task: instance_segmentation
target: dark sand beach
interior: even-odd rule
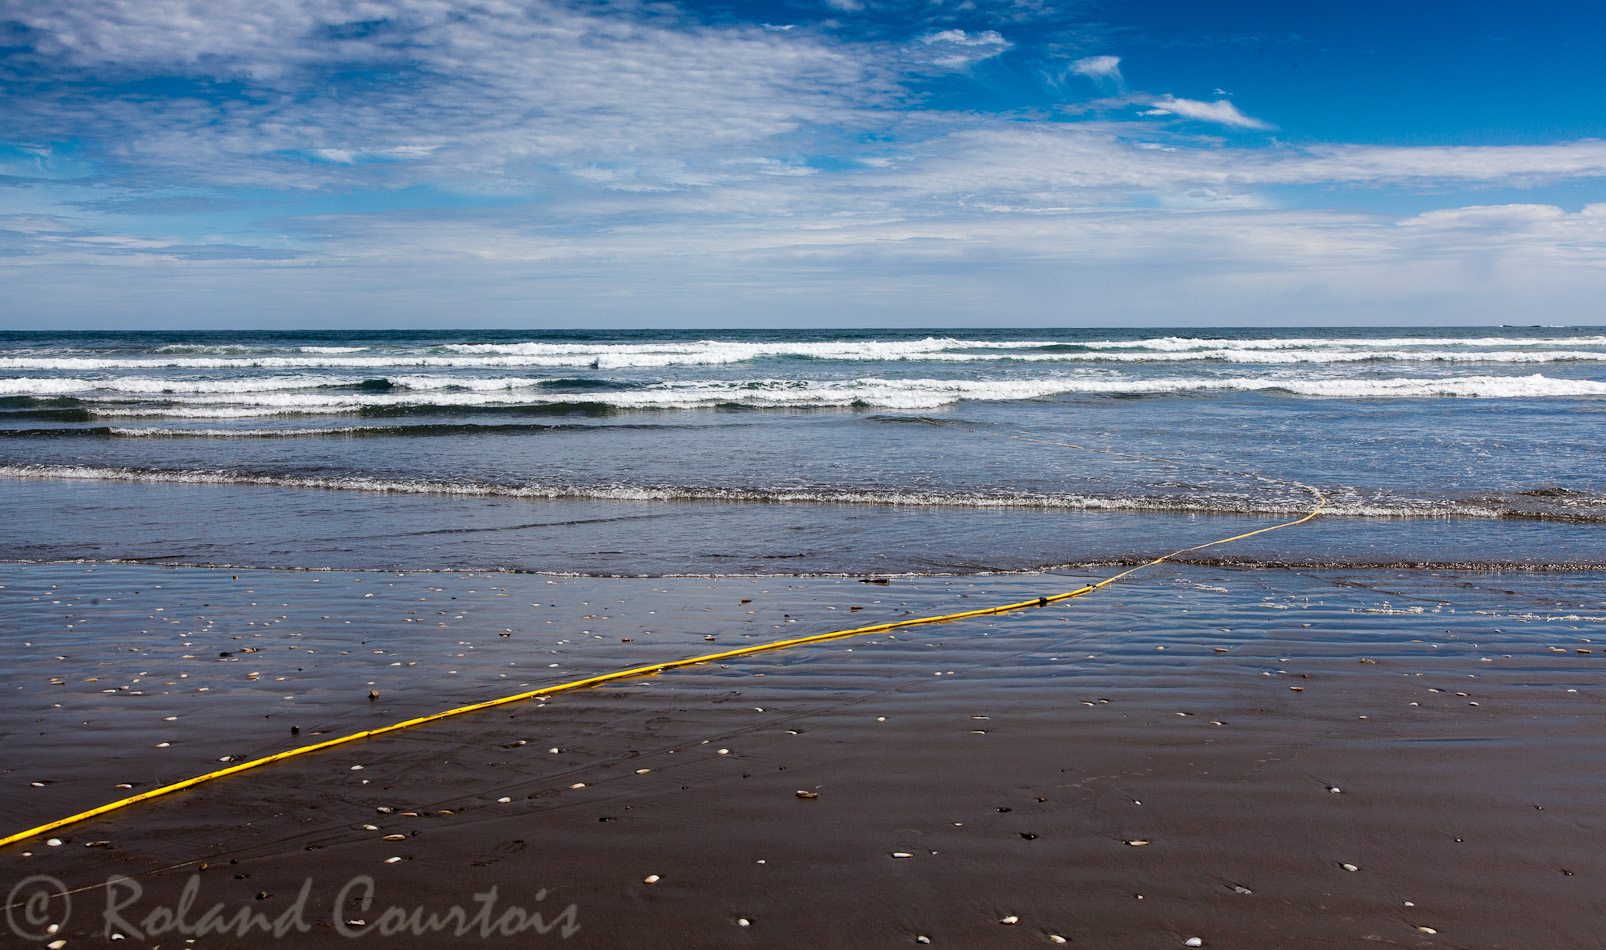
[[[294,945],[344,946],[347,938],[423,947],[478,941],[606,947],[881,947],[930,942],[933,946],[1234,947],[1590,947],[1606,941],[1601,622],[1581,575],[1264,570],[1161,565],[1092,596],[1007,616],[916,628],[710,664],[481,712],[264,767],[76,825],[0,853],[12,880],[44,874],[71,890],[71,915],[51,938],[97,945],[129,925],[151,946],[266,946],[273,933],[180,933],[171,910],[193,928],[210,907],[287,922]],[[586,674],[873,622],[1008,602],[1074,588],[1093,574],[952,577],[607,579],[508,574],[242,571],[117,565],[4,566],[3,772],[6,833],[245,758]],[[537,914],[551,932],[498,935]]]

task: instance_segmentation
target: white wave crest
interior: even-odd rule
[[[440,388],[409,388],[375,392],[273,391],[228,389],[185,395],[168,392],[161,404],[133,403],[123,397],[84,395],[93,413],[102,416],[161,416],[199,418],[242,418],[280,414],[341,414],[373,408],[432,406],[475,408],[600,405],[622,410],[689,410],[731,405],[762,409],[837,409],[857,407],[899,411],[929,411],[965,401],[1017,401],[1068,395],[1156,395],[1222,391],[1280,391],[1314,398],[1537,398],[1606,396],[1606,382],[1553,378],[1542,375],[1372,379],[1316,379],[1267,376],[1224,378],[1177,377],[1137,380],[1096,373],[1018,380],[911,379],[792,380],[767,379],[662,383],[628,390],[558,392],[514,386],[515,381],[486,381],[487,387],[463,391],[453,380],[440,380]]]

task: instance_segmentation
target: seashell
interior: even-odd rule
[[[46,945],[49,950],[62,950],[66,945],[66,939],[58,939]]]
[[[656,883],[661,880],[660,876],[656,874],[650,874],[643,879],[644,883],[651,884]]]
[[[394,856],[389,858],[385,859],[384,863],[391,864],[400,862],[403,859],[397,856]]]
[[[1064,944],[1068,942],[1066,938],[1058,934],[1050,933],[1048,936],[1049,942],[1057,944]]]
[[[1426,926],[1420,926],[1420,925],[1415,928],[1422,933],[1432,935],[1437,933],[1436,929]]]
[[[166,748],[170,747],[170,742],[161,742],[154,747],[159,748]]]
[[[904,859],[913,857],[912,853],[906,852],[896,851],[891,853],[891,857],[898,859]]]
[[[1018,916],[1012,915],[1003,917],[999,921],[999,923],[1005,925],[1013,925],[1019,922]]]
[[[1145,846],[1151,843],[1146,839],[1132,839],[1125,842],[1128,846],[1138,847]]]
[[[1359,870],[1358,866],[1348,863],[1342,863],[1340,866],[1347,871],[1354,872]]]
[[[47,846],[52,847],[58,847],[63,844],[62,840],[58,838],[51,838],[46,841]]]
[[[1327,791],[1334,794],[1341,793],[1341,788],[1334,786],[1327,787]]]
[[[45,787],[45,783],[41,782],[32,782],[30,786],[37,788],[41,788]]]
[[[738,918],[736,922],[739,927],[750,927],[750,921],[745,918]]]
[[[1252,894],[1252,890],[1249,888],[1240,884],[1235,884],[1231,887],[1235,892],[1246,895]]]
[[[569,789],[580,789],[586,787],[586,783],[576,783],[571,785]]]
[[[366,823],[361,826],[364,830],[373,831],[379,830],[378,826],[371,824]]]
[[[931,944],[931,939],[925,935],[917,935],[914,941],[918,944]]]
[[[1184,942],[1184,946],[1192,948],[1203,947],[1203,942],[1202,938],[1196,937],[1189,937]]]
[[[384,814],[389,814],[393,813],[394,809],[388,806],[377,806],[375,810],[377,813]]]
[[[356,771],[357,770],[361,770],[365,767],[361,765],[354,765],[350,767],[350,770]]]
[[[817,792],[808,791],[806,790],[797,790],[795,794],[800,799],[817,799],[819,796]]]
[[[1295,692],[1302,692],[1304,687],[1299,686],[1290,686],[1289,689]]]
[[[729,754],[729,749],[717,749],[717,754],[721,755],[725,755]]]
[[[635,774],[647,774],[652,770],[649,768],[643,768],[635,770]]]

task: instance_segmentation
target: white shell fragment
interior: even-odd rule
[[[1203,942],[1202,938],[1196,937],[1189,937],[1184,942],[1184,946],[1192,948],[1203,947]]]
[[[1359,870],[1358,866],[1350,863],[1343,863],[1340,865],[1345,871],[1355,872]]]
[[[899,851],[891,852],[891,857],[897,859],[905,859],[913,857],[912,853]]]
[[[999,920],[999,923],[1005,925],[1013,925],[1019,922],[1018,916],[1014,915],[1010,915],[1004,917]]]
[[[397,856],[392,857],[388,858],[383,863],[391,864],[400,862],[403,859]]]
[[[643,879],[644,883],[651,884],[656,883],[661,880],[660,876],[656,874],[650,874]]]

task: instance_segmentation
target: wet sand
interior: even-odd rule
[[[479,713],[285,762],[112,814],[0,852],[9,881],[48,874],[74,889],[68,946],[103,940],[108,876],[130,875],[144,891],[119,916],[137,926],[198,879],[192,922],[214,903],[275,918],[308,893],[294,945],[346,945],[340,929],[380,928],[386,906],[443,914],[497,888],[495,911],[539,912],[558,928],[489,941],[601,947],[772,947],[989,946],[1204,947],[1589,947],[1606,943],[1605,611],[1594,576],[1311,572],[1167,566],[1088,598],[1011,616],[901,631],[742,659]],[[905,616],[944,612],[1071,589],[1087,575],[892,579],[884,586],[847,578],[597,579],[510,575],[313,573],[61,565],[0,568],[3,633],[0,794],[8,832],[244,758],[592,672]],[[483,937],[368,931],[361,940],[434,947]],[[280,941],[262,934],[193,937],[196,946],[266,946]],[[350,881],[371,876],[375,904],[334,906]],[[128,945],[187,945],[172,934],[127,934]]]

